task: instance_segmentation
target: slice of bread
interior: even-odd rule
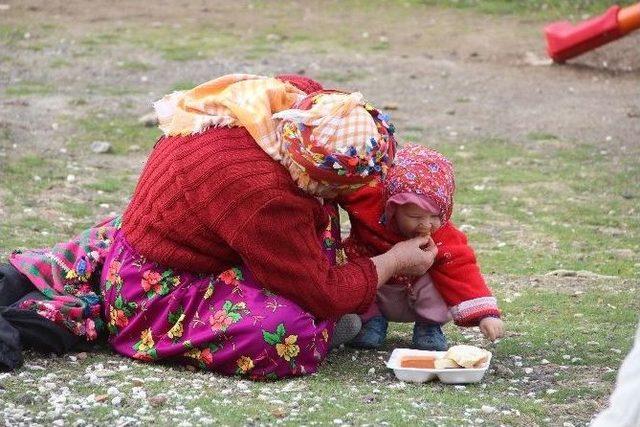
[[[450,348],[444,356],[446,358],[451,359],[461,366],[467,368],[481,367],[488,361],[490,353],[478,347],[467,345],[458,345]]]
[[[439,358],[434,361],[434,365],[436,369],[443,369],[460,368],[461,366],[457,364],[454,360],[446,358]]]

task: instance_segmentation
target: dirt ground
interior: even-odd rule
[[[304,72],[312,76],[354,74],[355,78],[337,85],[360,90],[378,103],[399,106],[393,117],[402,124],[424,127],[430,138],[475,138],[488,135],[520,140],[533,132],[543,132],[565,139],[577,139],[607,146],[638,145],[640,130],[640,35],[636,34],[562,66],[550,65],[545,59],[542,32],[543,22],[532,22],[523,18],[486,16],[458,10],[424,8],[408,16],[388,10],[403,7],[378,5],[380,20],[372,26],[365,20],[371,14],[358,14],[358,7],[350,7],[346,13],[341,13],[339,2],[285,2],[271,9],[268,3],[226,2],[213,6],[203,1],[182,2],[162,1],[149,8],[145,2],[119,1],[116,7],[109,2],[86,2],[30,0],[11,4],[11,10],[1,12],[5,24],[18,23],[34,34],[46,24],[61,28],[67,35],[52,52],[34,52],[2,62],[0,82],[6,87],[18,80],[45,80],[71,94],[89,80],[106,84],[134,83],[139,77],[111,71],[129,53],[105,48],[104,57],[90,61],[79,59],[77,65],[54,71],[40,66],[44,55],[63,55],[73,41],[111,26],[174,26],[177,38],[182,30],[201,25],[238,32],[238,44],[251,34],[272,28],[292,28],[296,32],[320,33],[338,28],[358,43],[367,38],[385,40],[390,47],[379,55],[369,51],[315,53],[312,48],[303,55],[275,50],[256,64],[230,56],[209,58],[182,69],[183,64],[167,64],[148,72],[143,88],[150,92],[137,97],[136,107],[142,112],[160,93],[158,89],[186,74],[194,82],[204,81],[223,72],[237,70],[261,73]],[[4,126],[19,127],[27,122],[41,124],[26,128],[25,143],[39,141],[30,129],[45,128],[45,123],[55,121],[49,115],[60,114],[61,98],[52,97],[22,107],[5,98],[2,108]],[[158,65],[158,54],[148,50],[135,52],[136,60]]]

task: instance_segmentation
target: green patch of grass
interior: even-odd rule
[[[29,50],[36,52],[40,52],[49,47],[49,44],[44,42],[38,41],[32,41],[27,44],[26,48]]]
[[[93,32],[86,36],[82,38],[78,43],[88,49],[89,51],[96,52],[103,48],[105,46],[114,45],[118,43],[122,40],[122,32],[114,30],[110,32],[94,33]]]
[[[276,43],[268,40],[257,37],[250,42],[246,44],[243,50],[243,55],[245,59],[250,60],[258,60],[266,57],[271,54],[276,53],[278,49],[282,47],[281,42]]]
[[[174,61],[185,61],[205,58],[230,49],[238,43],[238,37],[232,34],[223,32],[217,32],[209,27],[193,28],[188,32],[182,33],[180,37],[176,37],[175,30],[168,28],[151,28],[143,30],[139,29],[122,32],[122,41],[143,47],[160,53],[164,59]]]
[[[178,81],[172,85],[169,91],[169,92],[178,91],[189,90],[199,85],[191,81]]]
[[[118,177],[112,176],[108,176],[110,177],[105,177],[95,182],[86,185],[86,187],[95,190],[101,191],[105,193],[115,193],[130,189],[131,185],[130,180],[126,177],[122,176]]]
[[[62,211],[74,218],[79,219],[86,218],[94,215],[95,211],[95,206],[84,202],[66,201],[62,206]]]
[[[100,115],[93,115],[81,119],[77,122],[80,132],[72,140],[72,147],[87,151],[90,143],[97,140],[111,142],[113,154],[124,154],[131,145],[138,145],[144,149],[150,149],[155,143],[160,134],[158,129],[146,127],[137,122],[135,118],[130,116],[120,117],[108,117]]]
[[[154,67],[150,64],[144,62],[136,61],[124,61],[120,63],[119,62],[118,66],[123,69],[133,71],[141,71],[139,72],[149,71],[153,69]]]
[[[51,60],[49,64],[50,68],[63,68],[68,67],[72,65],[69,61],[63,58],[56,58],[52,60]]]
[[[5,90],[5,94],[8,96],[18,96],[43,95],[50,94],[54,92],[54,88],[52,85],[45,83],[33,81],[24,81],[15,84],[9,85]]]
[[[3,188],[8,190],[15,195],[23,197],[26,200],[35,195],[43,189],[59,183],[64,182],[65,176],[61,161],[55,159],[47,158],[37,154],[27,154],[19,158],[7,160],[3,168],[0,168],[0,178],[2,178]]]
[[[126,86],[119,84],[103,84],[89,83],[86,87],[86,91],[90,94],[96,94],[106,96],[120,96],[127,95],[144,93],[145,91],[143,87],[139,86]]]
[[[545,132],[531,132],[527,134],[527,138],[534,141],[556,140],[559,138],[555,135]]]
[[[88,104],[88,101],[84,98],[71,98],[73,99],[69,100],[69,105],[74,106],[83,106]]]
[[[389,49],[390,47],[390,43],[388,42],[381,41],[376,43],[371,46],[371,50],[378,51],[384,51]]]
[[[340,83],[345,83],[355,81],[360,81],[368,76],[367,72],[356,70],[348,70],[347,72],[325,71],[321,72],[317,75],[317,79],[322,82],[326,81]]]
[[[0,24],[0,42],[8,46],[16,46],[20,41],[24,40],[25,29],[10,25]]]

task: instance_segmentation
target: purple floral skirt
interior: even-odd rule
[[[192,365],[227,375],[241,374],[256,379],[271,379],[308,374],[316,371],[328,352],[335,321],[317,319],[295,303],[265,289],[255,281],[248,269],[241,267],[228,270],[217,276],[200,275],[171,269],[147,260],[132,248],[120,230],[115,233],[110,251],[105,260],[100,282],[104,302],[103,311],[111,346],[120,354],[146,362],[163,361]],[[335,262],[341,251],[336,251],[337,237],[336,221],[332,220],[322,239],[329,261]]]

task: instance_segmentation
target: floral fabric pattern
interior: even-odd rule
[[[334,321],[317,319],[293,302],[269,291],[256,282],[249,270],[243,267],[231,268],[216,276],[200,275],[188,272],[178,272],[149,261],[136,252],[127,242],[122,233],[117,231],[102,273],[101,284],[104,300],[104,314],[108,327],[110,344],[120,354],[146,362],[164,361],[190,365],[228,375],[240,375],[255,379],[272,379],[314,373],[328,352]],[[334,205],[325,205],[326,209],[332,219],[324,233],[319,236],[319,242],[325,250],[329,262],[334,263],[341,257],[337,211]]]

